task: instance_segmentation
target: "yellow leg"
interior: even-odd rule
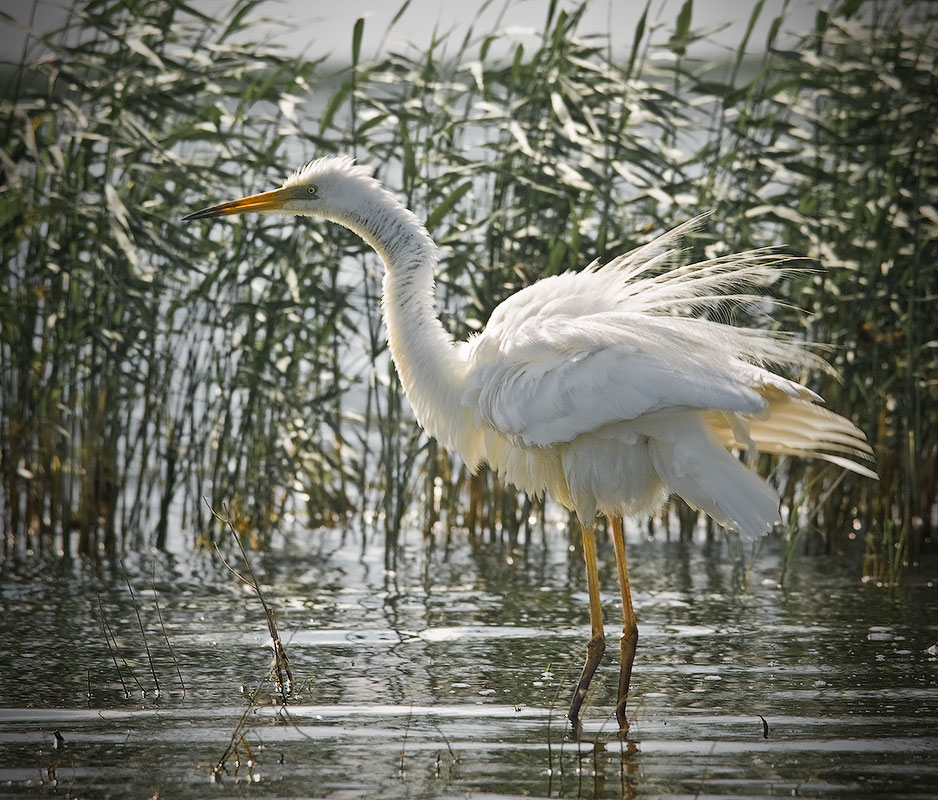
[[[627,731],[626,706],[632,669],[638,638],[637,619],[633,609],[627,568],[623,521],[619,516],[612,518],[613,536],[622,603],[623,631],[620,641],[621,658],[618,697],[616,707],[616,715],[621,731]]]
[[[582,526],[582,541],[587,574],[590,608],[591,637],[588,644],[586,661],[572,700],[568,716],[572,724],[574,735],[579,736],[579,712],[591,681],[605,649],[605,643],[597,561],[596,545],[592,526]]]

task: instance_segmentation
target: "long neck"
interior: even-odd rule
[[[434,276],[438,258],[437,250],[424,225],[391,195],[383,192],[356,211],[354,218],[341,221],[358,234],[376,250],[385,263],[382,306],[390,351],[405,392],[422,427],[447,446],[454,447],[460,398],[464,385],[464,362],[458,355],[452,338],[437,317]]]

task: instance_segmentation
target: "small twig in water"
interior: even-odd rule
[[[761,715],[757,715],[762,722],[763,728],[763,739],[767,739],[769,735],[769,726],[765,718]]]
[[[249,702],[247,707],[239,719],[233,731],[229,742],[223,753],[212,769],[211,776],[213,781],[220,782],[223,771],[230,755],[237,750],[238,743],[243,739],[243,731],[246,725],[247,719],[256,707],[256,696],[260,687],[256,687],[249,697]]]
[[[439,733],[447,747],[453,764],[459,763],[459,757],[452,748],[444,732],[437,722],[430,720],[430,721],[433,726]]]
[[[132,605],[136,616],[146,652],[149,666],[154,683],[156,696],[159,696],[161,692],[158,678],[156,672],[139,608],[126,570],[123,561],[120,561],[121,569],[132,600]]]
[[[145,695],[146,693],[136,676],[133,670],[120,652],[116,639],[112,633],[104,611],[100,595],[97,595],[97,599],[102,628],[107,646],[112,659],[125,695],[125,697],[130,697],[130,693],[124,680],[118,662],[118,655],[124,664],[141,693]]]
[[[155,606],[158,616],[163,637],[171,657],[182,690],[183,696],[186,696],[187,692],[181,673],[178,661],[176,657],[167,632],[158,599],[158,593],[155,584],[155,567],[151,582],[151,586],[153,593]]]
[[[576,656],[571,656],[563,675],[558,683],[554,696],[549,707],[547,733],[548,755],[548,796],[550,796],[554,774],[552,747],[550,736],[553,716],[560,694],[561,689],[567,684],[571,672],[575,665]],[[559,766],[557,772],[561,781],[560,793],[563,794],[563,752],[565,741],[564,735],[566,728],[566,723],[560,741]],[[550,664],[545,672],[550,672]],[[573,730],[574,736],[577,731]]]
[[[291,693],[294,682],[274,611],[267,603],[261,590],[254,570],[226,507],[226,516],[219,515],[211,506],[205,498],[203,499],[211,514],[227,526],[239,550],[242,560],[247,568],[249,578],[242,575],[229,564],[220,551],[216,542],[212,544],[226,568],[255,592],[264,610],[271,639],[271,645],[274,652],[273,672],[275,676],[277,688],[284,706],[287,702],[286,696]]]
[[[409,711],[405,728],[401,751],[400,752],[399,776],[403,779],[405,771],[404,769],[406,745],[411,721],[413,713],[413,703],[412,701]]]

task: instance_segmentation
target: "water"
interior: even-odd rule
[[[0,590],[0,797],[264,797],[585,797],[686,798],[752,797],[938,798],[938,564],[911,569],[898,590],[861,584],[855,555],[796,559],[785,589],[777,587],[781,545],[769,539],[747,574],[733,564],[720,546],[634,539],[629,544],[633,591],[640,629],[627,741],[617,740],[613,714],[617,661],[615,621],[618,616],[613,554],[604,541],[602,577],[610,643],[587,708],[583,741],[564,739],[564,716],[588,635],[585,576],[560,532],[514,551],[500,544],[424,548],[415,534],[396,572],[385,571],[382,548],[332,531],[299,533],[253,561],[268,602],[275,608],[298,689],[285,711],[273,701],[267,628],[260,603],[212,554],[133,557],[126,562],[160,687],[158,695],[122,570],[110,562],[5,565]],[[102,611],[120,653],[124,692],[102,629]],[[156,588],[167,636],[161,630],[152,587]],[[224,767],[213,781],[212,770],[231,745]]]

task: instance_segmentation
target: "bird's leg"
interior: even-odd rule
[[[572,724],[575,738],[579,736],[579,712],[592,678],[597,668],[605,649],[605,643],[597,561],[596,545],[592,526],[582,525],[582,540],[589,592],[591,635],[588,645],[586,661],[572,700],[568,716]]]
[[[621,517],[617,516],[612,519],[613,537],[622,603],[623,632],[620,641],[621,658],[618,697],[616,707],[616,715],[621,732],[627,731],[626,706],[631,674],[638,638],[637,619],[633,609],[627,568],[623,521]]]

